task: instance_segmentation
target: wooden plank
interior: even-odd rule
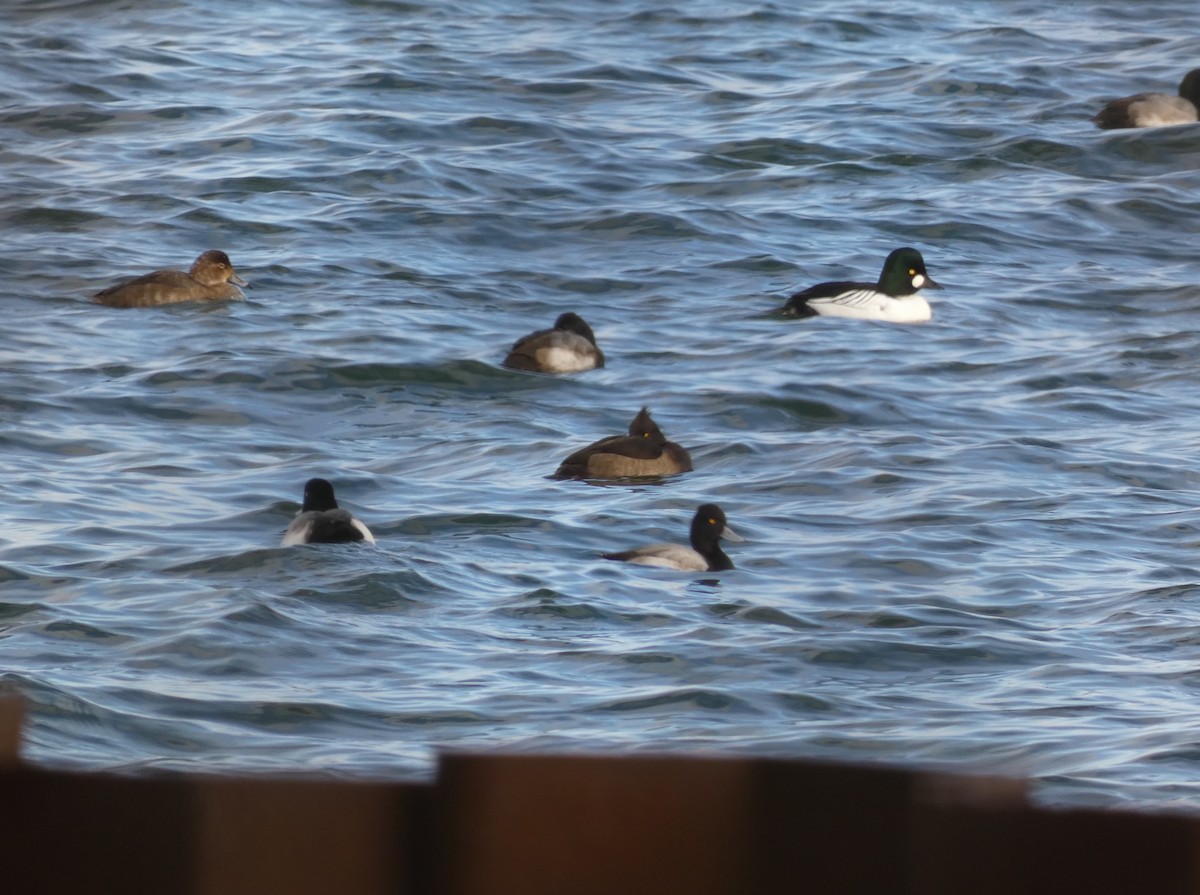
[[[927,813],[913,848],[913,872],[919,895],[1065,895],[1191,895],[1200,891],[1200,820],[1190,817],[1093,810],[1052,810],[1031,808],[972,809],[960,807],[940,815]]]
[[[228,780],[202,781],[198,789],[197,895],[260,895],[264,893],[360,895],[396,895],[424,890],[422,836],[427,824],[424,817],[429,787],[302,780]]]
[[[0,695],[0,767],[12,767],[20,761],[20,749],[21,731],[24,718],[24,701],[18,694]]]
[[[440,843],[436,892],[472,895],[478,893],[519,892],[523,895],[661,895],[665,892],[687,892],[691,895],[743,892],[749,831],[749,764],[739,761],[642,757],[600,759],[583,757],[449,755],[442,760],[437,786]]]
[[[188,894],[193,877],[191,803],[192,783],[182,780],[155,780],[23,769],[0,770],[0,874],[4,891],[29,895],[114,892],[123,895]]]
[[[755,769],[752,821],[756,852],[749,864],[748,890],[763,895],[797,892],[878,895],[902,895],[911,891],[910,854],[915,820],[929,804],[1024,804],[1026,786],[1023,781],[841,763],[778,760],[758,762]]]

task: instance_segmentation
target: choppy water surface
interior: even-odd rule
[[[395,777],[427,774],[438,748],[724,752],[947,766],[1031,776],[1047,802],[1199,807],[1200,541],[1200,264],[1196,252],[1200,127],[1102,133],[1087,120],[1107,97],[1174,86],[1200,59],[1190,2],[1104,7],[997,2],[942,5],[654,3],[138,2],[23,0],[0,11],[0,278],[7,324],[0,335],[0,621],[2,680],[31,700],[26,754],[37,763],[101,768],[284,769]],[[927,326],[779,319],[770,313],[790,291],[823,279],[874,278],[887,251],[916,245],[945,289]],[[567,452],[622,429],[642,404],[695,456],[696,472],[663,482],[598,485],[547,479]],[[205,248],[225,248],[254,287],[245,302],[131,311],[95,307],[86,296],[128,275],[188,263]],[[683,535],[695,505],[717,501],[748,542],[730,547],[737,571],[694,576],[603,562],[597,553]],[[609,366],[567,378],[514,373],[497,366],[508,344],[573,309],[595,327]],[[374,528],[378,547],[280,548],[277,543],[311,475],[332,478],[343,502]]]

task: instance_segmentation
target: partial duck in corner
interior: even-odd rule
[[[922,323],[932,319],[932,309],[919,290],[943,288],[927,274],[922,254],[914,248],[904,247],[892,251],[885,259],[878,283],[837,281],[818,284],[792,295],[781,310],[784,315],[799,317],[827,316],[877,320],[898,323]]]
[[[344,509],[339,508],[332,484],[324,478],[312,478],[304,485],[303,502],[300,514],[291,522],[282,540],[282,546],[319,543],[349,543],[362,541],[373,544],[375,540],[367,526]]]
[[[511,348],[502,365],[509,368],[526,371],[549,373],[566,373],[579,372],[604,366],[604,355],[597,345],[594,333],[585,321],[575,313],[565,312],[557,318],[553,328],[532,333],[518,340]]]
[[[1101,129],[1155,127],[1194,123],[1200,120],[1200,69],[1193,69],[1184,76],[1176,96],[1158,93],[1143,93],[1111,101],[1091,120]]]
[[[125,281],[94,294],[92,299],[100,304],[122,308],[149,307],[191,301],[216,301],[242,298],[244,294],[236,287],[248,285],[235,271],[227,253],[219,250],[208,250],[201,254],[187,272],[170,269],[159,270]]]
[[[720,507],[714,504],[703,504],[697,510],[690,527],[690,547],[676,544],[653,544],[623,552],[601,554],[602,558],[683,571],[725,571],[735,568],[732,562],[722,549],[720,543],[722,537],[735,541],[745,540],[728,528],[725,514]]]
[[[560,465],[554,475],[555,478],[615,478],[663,476],[692,471],[693,465],[687,450],[675,443],[669,442],[644,406],[630,423],[627,434],[606,437],[568,456]]]

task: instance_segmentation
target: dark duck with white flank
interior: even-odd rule
[[[725,514],[720,507],[714,504],[703,504],[697,510],[690,527],[690,548],[677,544],[653,544],[622,552],[601,554],[602,558],[682,571],[724,571],[734,569],[733,563],[721,548],[720,541],[722,537],[735,541],[745,540],[728,528]]]
[[[332,484],[324,478],[312,478],[305,483],[301,512],[290,524],[282,540],[284,546],[319,543],[349,543],[358,542],[375,543],[375,539],[366,525],[338,506]]]
[[[605,361],[603,353],[597,346],[595,336],[589,325],[575,313],[567,312],[560,315],[551,329],[537,331],[519,339],[512,347],[502,363],[505,367],[525,371],[549,373],[566,373],[579,372],[604,366]]]
[[[827,316],[877,320],[898,323],[922,323],[932,319],[932,310],[925,297],[919,294],[922,289],[942,289],[928,274],[921,252],[913,248],[905,247],[894,250],[886,257],[878,283],[841,281],[820,283],[792,295],[781,310],[785,315],[799,317]]]
[[[1143,93],[1111,101],[1092,119],[1100,129],[1156,127],[1195,123],[1200,119],[1200,68],[1187,72],[1180,85],[1177,96],[1159,93]]]

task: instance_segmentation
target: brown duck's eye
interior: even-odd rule
[[[710,525],[716,525],[717,523],[715,519],[711,518],[708,521]]]

